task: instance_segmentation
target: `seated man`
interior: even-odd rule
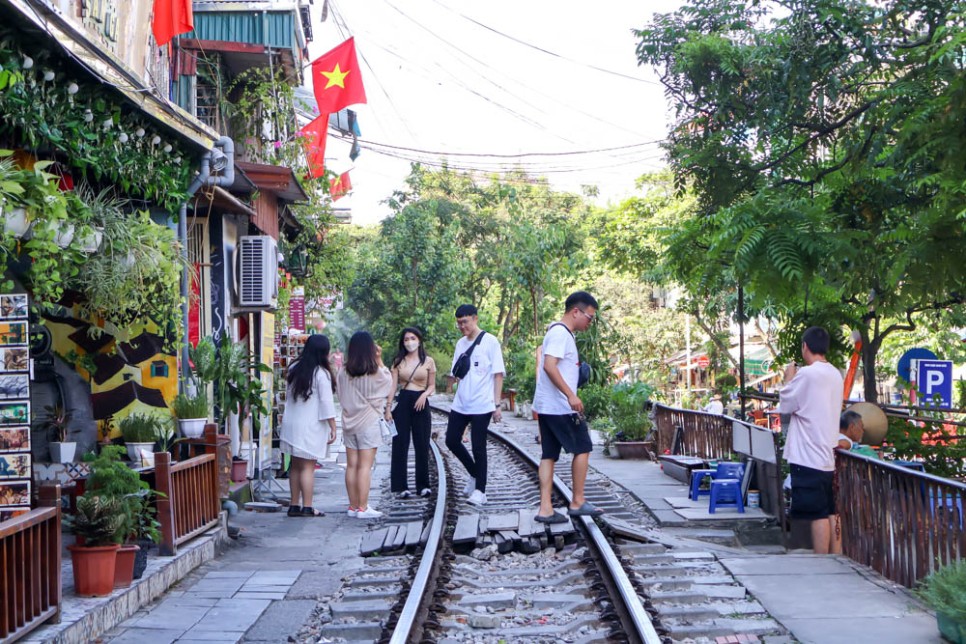
[[[875,458],[879,458],[878,453],[870,447],[860,443],[864,433],[864,426],[862,416],[854,411],[844,411],[840,417],[840,433],[838,439],[837,447],[855,452],[861,455]]]

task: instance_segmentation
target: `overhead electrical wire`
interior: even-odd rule
[[[439,0],[432,0],[445,9],[486,30],[524,46],[541,52],[550,56],[588,68],[600,72],[634,81],[659,86],[659,82],[647,79],[635,77],[630,75],[600,67],[556,53],[505,33],[466,15],[448,6]]]

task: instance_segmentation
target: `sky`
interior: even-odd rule
[[[309,45],[312,60],[353,35],[369,103],[353,107],[358,113],[364,149],[354,163],[348,159],[348,146],[330,136],[326,153],[329,168],[337,172],[350,170],[353,192],[335,205],[351,208],[353,223],[377,223],[391,212],[382,202],[403,185],[412,160],[489,172],[522,167],[535,176],[545,176],[556,189],[578,191],[585,185],[595,185],[600,192],[597,203],[614,202],[633,194],[636,177],[664,166],[663,154],[657,143],[665,137],[670,114],[667,102],[653,69],[637,66],[633,29],[646,26],[654,12],[673,11],[679,0],[603,0],[595,4],[570,0],[488,0],[482,3],[451,0],[329,0],[326,20],[321,22],[322,0],[312,6],[314,41]]]

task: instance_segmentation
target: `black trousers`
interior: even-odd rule
[[[487,453],[486,449],[487,429],[493,413],[467,415],[452,410],[449,417],[446,435],[446,445],[465,467],[467,471],[475,480],[477,490],[485,493],[486,489],[487,469]],[[470,426],[471,434],[472,458],[462,441],[462,436],[468,424]]]
[[[414,409],[415,402],[423,392],[419,391],[403,390],[399,392],[398,403],[392,413],[397,432],[392,441],[391,458],[391,492],[398,493],[408,490],[408,455],[411,439],[415,449],[415,488],[417,492],[430,487],[429,468],[429,447],[431,431],[431,416],[428,403],[420,412]]]

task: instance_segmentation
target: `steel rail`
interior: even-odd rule
[[[432,593],[428,592],[438,570],[438,559],[441,553],[441,542],[446,519],[447,491],[446,473],[441,452],[435,441],[430,441],[438,474],[438,484],[435,507],[429,535],[405,602],[401,611],[390,639],[390,644],[404,644],[413,640],[418,623],[422,622],[419,617],[433,597]]]
[[[575,517],[581,520],[593,550],[597,556],[598,563],[603,564],[604,572],[609,579],[612,590],[616,591],[615,606],[624,616],[625,626],[633,626],[633,631],[627,633],[630,641],[645,644],[662,644],[662,639],[656,631],[649,616],[620,561],[611,547],[606,537],[590,516]],[[533,457],[517,442],[489,427],[488,432],[513,450],[525,460],[538,469],[539,461]],[[554,486],[569,504],[572,500],[572,492],[565,482],[555,474],[553,480]]]

